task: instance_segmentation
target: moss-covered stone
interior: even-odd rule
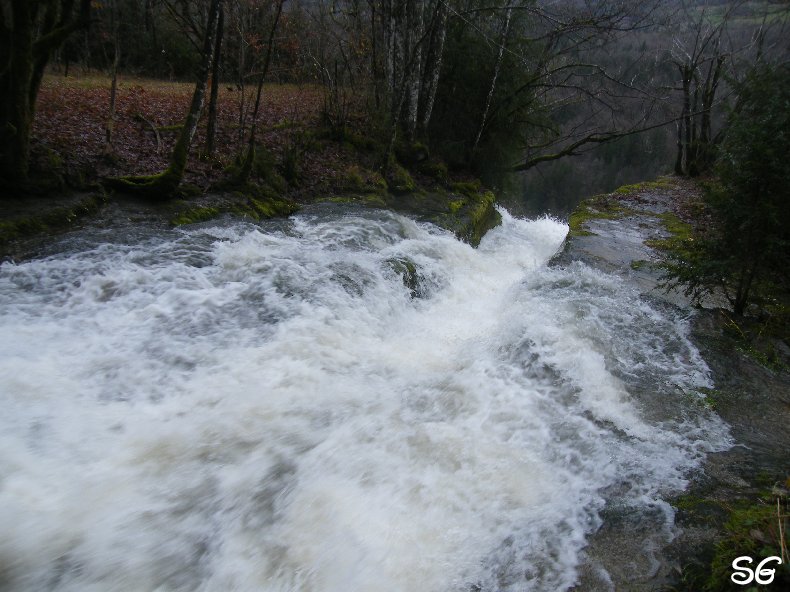
[[[340,174],[334,183],[337,189],[342,192],[367,193],[383,193],[387,191],[387,184],[383,177],[378,172],[367,169],[359,165],[352,165]]]
[[[193,207],[180,212],[171,219],[170,223],[175,226],[204,222],[216,218],[222,213],[220,209],[215,207]]]
[[[774,556],[782,557],[782,548],[790,547],[790,536],[787,531],[788,521],[788,499],[786,490],[772,490],[764,493],[755,500],[745,500],[732,507],[724,527],[725,535],[716,546],[714,555],[710,567],[710,574],[704,589],[711,592],[732,590],[732,562],[736,557],[747,556],[754,558],[756,563],[767,557]],[[774,580],[769,586],[760,586],[760,590],[790,590],[790,565],[772,563],[769,568],[777,568]]]
[[[386,181],[389,189],[392,193],[399,194],[414,192],[417,188],[415,181],[406,169],[397,162],[392,162],[388,168]]]
[[[432,178],[443,185],[448,183],[449,177],[449,172],[447,166],[444,162],[427,161],[420,164],[417,170],[422,174]]]
[[[455,182],[450,185],[452,191],[470,197],[477,195],[481,190],[481,184],[480,180],[476,179],[472,181]]]
[[[33,215],[16,217],[0,221],[0,251],[4,252],[9,243],[13,241],[46,233],[57,232],[68,228],[81,219],[98,212],[106,202],[106,196],[102,193],[96,193],[85,197],[65,206],[53,208]]]
[[[666,251],[687,251],[689,247],[689,241],[693,241],[693,229],[690,224],[682,220],[672,212],[665,212],[658,216],[664,228],[669,234],[668,238],[656,239],[649,239],[645,241],[645,245],[655,249]]]
[[[448,203],[450,213],[454,214],[458,213],[461,209],[468,201],[464,199],[459,199],[457,200],[453,200]]]
[[[222,202],[218,205],[188,207],[178,212],[170,221],[172,225],[177,226],[207,221],[216,218],[222,214],[227,213],[256,220],[290,216],[300,208],[297,203],[271,194],[271,188],[248,185],[245,192],[239,191],[233,192],[234,200]]]
[[[622,218],[631,215],[637,214],[639,212],[627,206],[614,194],[600,194],[582,201],[572,213],[569,218],[570,236],[588,236],[596,234],[585,228],[585,224],[589,221],[595,219],[604,219],[613,220]]]
[[[661,178],[656,180],[621,186],[614,191],[615,194],[626,195],[639,193],[645,191],[670,188],[672,184],[670,180],[665,178]]]
[[[422,296],[422,291],[420,278],[416,264],[410,259],[405,257],[399,257],[386,260],[387,265],[397,274],[401,277],[404,285],[410,292],[411,298],[417,298]]]
[[[399,162],[403,163],[410,167],[426,161],[430,155],[428,147],[422,142],[416,141],[414,142],[399,142],[395,147],[395,154]]]
[[[452,193],[447,195],[446,208],[446,213],[433,217],[432,221],[443,227],[450,229],[461,239],[473,246],[477,246],[487,231],[501,223],[501,217],[495,206],[495,195],[490,191],[483,191],[464,198],[460,198]]]

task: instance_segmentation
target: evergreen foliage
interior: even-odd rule
[[[706,294],[722,290],[736,314],[743,315],[749,304],[787,293],[790,258],[790,104],[790,71],[787,66],[770,66],[759,63],[737,87],[738,97],[716,165],[717,182],[709,188],[706,203],[710,216],[710,226],[701,229],[695,237],[672,251],[667,269],[671,285],[683,284],[687,294],[699,299]]]

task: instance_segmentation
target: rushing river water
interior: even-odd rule
[[[679,489],[706,452],[727,446],[727,429],[704,409],[693,389],[709,386],[705,363],[686,337],[686,321],[675,311],[651,305],[617,278],[580,265],[554,269],[546,263],[561,246],[568,227],[550,219],[523,221],[508,216],[475,250],[441,230],[385,211],[314,211],[263,226],[234,222],[176,231],[73,235],[54,256],[0,267],[0,586],[3,590],[208,590],[345,592],[563,590],[575,584],[587,537],[599,527],[604,507],[656,508],[671,522],[672,513],[661,497]]]

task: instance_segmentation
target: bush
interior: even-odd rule
[[[737,315],[742,315],[750,303],[768,295],[787,294],[790,257],[790,111],[790,71],[784,66],[770,67],[761,63],[737,87],[738,97],[715,168],[717,180],[708,190],[706,201],[711,217],[710,227],[700,232],[688,249],[673,253],[667,267],[669,276],[675,283],[686,284],[686,293],[698,299],[706,293],[721,289]]]

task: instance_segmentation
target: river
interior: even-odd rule
[[[229,220],[178,230],[131,229],[75,232],[60,241],[49,256],[0,266],[0,583],[2,590],[108,591],[112,590],[402,592],[565,590],[573,586],[585,561],[585,543],[612,508],[642,509],[660,517],[669,538],[674,512],[663,499],[681,489],[708,452],[729,447],[727,426],[706,409],[698,390],[711,386],[706,364],[688,338],[688,313],[646,299],[619,278],[576,263],[561,267],[548,265],[566,237],[567,225],[548,218],[522,221],[503,211],[503,222],[474,249],[439,228],[385,211],[315,206],[288,220],[255,224]]]

